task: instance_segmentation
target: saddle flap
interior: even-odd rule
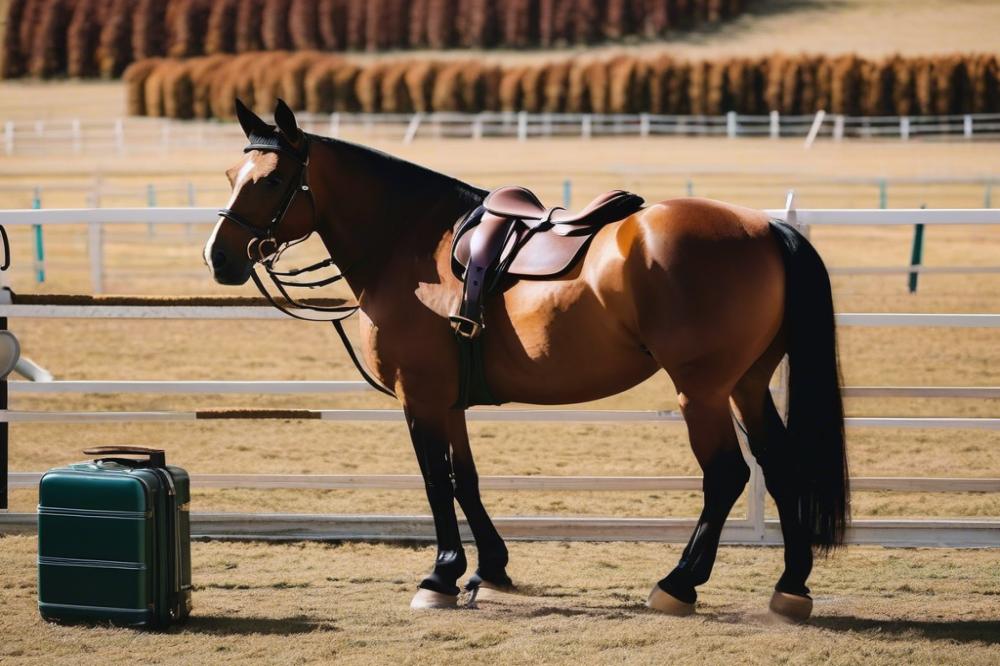
[[[532,219],[542,219],[548,210],[531,191],[519,186],[506,186],[498,189],[490,193],[483,202],[483,206],[490,212],[503,218]]]

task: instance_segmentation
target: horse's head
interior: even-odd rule
[[[275,111],[276,126],[266,123],[237,99],[236,109],[239,122],[249,141],[243,159],[226,172],[232,186],[232,195],[226,207],[219,211],[219,220],[203,251],[204,260],[219,284],[240,285],[247,281],[255,264],[273,259],[283,247],[309,236],[315,229],[315,207],[308,183],[309,144],[307,136],[298,128],[293,112],[283,101],[279,100]]]

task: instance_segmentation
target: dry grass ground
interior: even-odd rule
[[[504,663],[837,664],[995,664],[1000,636],[997,614],[1000,572],[995,554],[989,551],[895,550],[858,547],[819,564],[811,581],[816,597],[815,617],[806,627],[775,624],[766,616],[766,602],[782,564],[778,548],[724,548],[713,578],[703,589],[696,617],[670,618],[647,612],[642,603],[649,588],[678,557],[680,547],[649,544],[550,543],[513,544],[511,570],[523,593],[502,603],[481,601],[477,609],[416,613],[406,608],[416,582],[433,555],[427,546],[197,543],[193,546],[195,614],[185,626],[160,634],[110,628],[48,625],[37,616],[35,589],[35,539],[23,537],[0,539],[6,565],[0,572],[4,611],[0,616],[0,661],[22,664],[102,664],[121,659],[142,663],[235,663],[296,664],[304,662],[434,664]]]

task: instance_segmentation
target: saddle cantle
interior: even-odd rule
[[[582,255],[595,234],[607,224],[623,219],[641,209],[644,203],[642,197],[620,190],[611,191],[597,197],[579,212],[572,212],[560,207],[545,207],[533,192],[521,187],[509,186],[492,191],[481,204],[459,223],[453,242],[452,255],[452,268],[455,275],[464,282],[462,302],[458,312],[450,317],[458,336],[476,338],[483,328],[482,313],[483,298],[506,276],[521,278],[553,278],[569,270]]]

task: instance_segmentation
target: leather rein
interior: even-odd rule
[[[253,236],[247,245],[247,256],[253,264],[250,276],[258,290],[272,306],[288,316],[304,321],[329,322],[333,324],[350,358],[366,382],[379,392],[395,397],[394,393],[383,385],[368,372],[357,355],[343,327],[343,321],[359,311],[361,305],[320,306],[307,304],[296,300],[288,292],[289,288],[317,288],[333,284],[345,278],[346,271],[338,269],[338,273],[330,277],[300,281],[295,279],[329,267],[337,268],[332,258],[301,268],[284,271],[276,271],[276,264],[287,249],[306,240],[310,234],[298,239],[281,243],[276,238],[278,228],[299,194],[308,199],[313,220],[312,228],[317,229],[317,209],[308,180],[309,152],[309,136],[302,132],[303,147],[297,151],[280,144],[252,142],[244,148],[244,153],[256,150],[274,152],[293,158],[298,166],[298,175],[284,194],[265,228],[255,225],[230,208],[219,209],[218,215],[234,223]],[[263,266],[270,280],[287,304],[281,304],[270,293],[256,270],[257,265]],[[292,311],[289,307],[303,311],[310,311],[325,315],[321,317],[304,316]]]

